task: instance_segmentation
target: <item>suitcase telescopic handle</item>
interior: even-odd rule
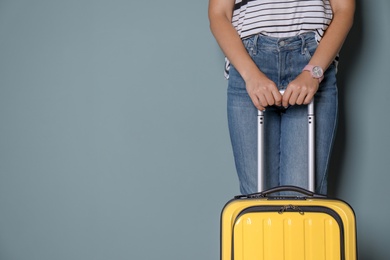
[[[314,96],[313,99],[307,107],[308,111],[307,115],[308,131],[308,190],[314,193],[315,189],[315,121],[314,100]],[[264,191],[264,153],[265,155],[264,146],[264,121],[265,119],[263,111],[258,110],[258,172],[258,192]],[[284,95],[284,90],[280,90],[281,94]]]

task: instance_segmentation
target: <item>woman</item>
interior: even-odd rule
[[[316,193],[327,194],[327,171],[337,120],[337,100],[336,71],[338,54],[352,25],[355,5],[355,0],[289,0],[281,1],[257,0],[209,0],[209,17],[211,30],[226,57],[226,74],[228,78],[228,116],[229,128],[238,176],[240,181],[240,189],[243,194],[257,192],[257,110],[265,110],[266,123],[265,128],[267,138],[265,145],[266,156],[265,169],[268,188],[281,185],[292,185],[307,187],[307,140],[306,118],[307,112],[306,106],[315,97],[316,123]]]

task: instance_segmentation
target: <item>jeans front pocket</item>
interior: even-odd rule
[[[309,44],[308,42],[304,48],[304,54],[307,60],[307,61],[311,61],[310,60],[314,54],[317,48],[318,44],[315,42],[310,42]]]
[[[244,46],[251,57],[254,57],[256,55],[257,51],[257,47],[258,35],[254,35],[254,36],[244,39],[242,41],[244,45]]]

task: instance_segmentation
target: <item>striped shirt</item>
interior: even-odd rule
[[[318,43],[332,20],[333,14],[329,0],[241,0],[235,0],[232,21],[234,27],[242,39],[258,34],[275,37],[289,37],[298,35],[307,32],[315,32]],[[226,58],[225,76],[228,76],[229,62]]]

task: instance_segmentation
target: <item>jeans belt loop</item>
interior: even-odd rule
[[[301,54],[304,55],[306,51],[307,48],[306,47],[305,36],[301,34],[302,35],[299,35],[301,39],[302,43],[301,50]]]
[[[259,34],[256,34],[254,37],[253,53],[253,55],[257,55],[258,47]]]

